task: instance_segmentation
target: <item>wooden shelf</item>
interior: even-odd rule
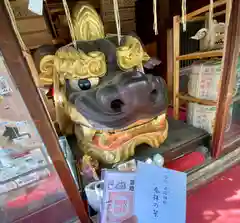
[[[190,13],[186,15],[186,20],[188,21],[199,15],[200,15],[209,11],[210,5],[207,5]],[[227,1],[225,0],[219,0],[213,3],[213,8],[215,8],[223,5],[226,4]]]
[[[212,50],[214,51],[201,52],[197,52],[184,55],[178,56],[177,55],[176,60],[184,60],[199,59],[213,57],[221,57],[223,55],[223,51],[221,50]]]
[[[60,13],[64,12],[64,8],[54,8],[49,10],[51,14],[52,13]]]
[[[209,105],[211,106],[216,105],[217,102],[212,100],[202,99],[197,98],[193,97],[186,93],[180,93],[177,97],[182,100],[192,102],[201,104],[205,105]],[[232,100],[234,102],[232,103],[239,101],[240,101],[240,94],[239,94],[235,96],[234,96]]]
[[[61,44],[66,44],[66,41],[62,39],[58,38],[59,39],[55,38],[57,39],[52,39],[52,45]],[[28,49],[31,50],[35,50],[43,45],[41,44],[42,45],[37,45],[29,46]],[[51,45],[51,43],[48,44]]]
[[[177,96],[179,99],[187,101],[201,104],[206,105],[212,106],[216,105],[216,101],[211,100],[201,99],[193,97],[188,94],[184,93],[179,93],[179,95]]]
[[[205,21],[208,17],[205,15],[201,16],[193,17],[189,20],[186,21],[190,22],[201,21]],[[222,11],[214,13],[213,16],[213,18],[223,15],[227,14],[226,13],[226,10],[222,10]]]

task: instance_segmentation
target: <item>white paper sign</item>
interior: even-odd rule
[[[135,214],[138,218],[138,223],[186,223],[186,193],[187,177],[186,173],[179,172],[154,165],[145,164],[145,163],[138,162],[135,181],[135,202],[134,206],[135,210]]]
[[[103,203],[101,209],[101,223],[121,223],[125,220],[129,218],[133,215],[134,207],[134,199],[135,177],[135,172],[125,172],[109,171],[104,172],[104,182]]]
[[[29,2],[28,9],[33,12],[39,15],[42,15],[43,13],[43,0],[29,0]]]
[[[19,177],[15,181],[19,187],[21,187],[25,185],[33,182],[39,180],[39,175],[35,172],[28,175]]]

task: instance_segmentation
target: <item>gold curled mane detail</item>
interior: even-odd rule
[[[104,76],[107,70],[106,62],[104,53],[97,51],[90,52],[87,54],[80,50],[76,50],[74,47],[70,46],[60,48],[55,55],[48,55],[42,58],[40,62],[40,69],[41,73],[40,76],[40,80],[46,83],[52,83],[53,69],[54,68],[60,77],[60,79],[64,78],[71,79],[82,79],[94,77],[100,77]]]
[[[89,5],[82,5],[78,3],[74,8],[72,15],[73,27],[75,35],[76,40],[87,41],[89,41],[103,38],[105,37],[103,24],[97,12],[96,12],[94,8]]]
[[[148,61],[150,58],[146,52],[145,53],[140,42],[137,38],[130,36],[128,36],[127,35],[125,44],[117,49],[117,57],[118,65],[119,65],[121,69],[126,70],[136,67],[141,67],[143,61]]]

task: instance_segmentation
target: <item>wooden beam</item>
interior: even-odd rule
[[[200,52],[189,53],[191,54],[181,55],[176,57],[177,60],[186,60],[197,59],[217,57],[221,57],[223,55],[223,51],[221,50],[214,50],[210,51]]]
[[[49,155],[61,181],[68,197],[72,204],[75,211],[81,222],[88,223],[89,219],[84,207],[84,204],[81,198],[80,193],[77,188],[59,145],[58,138],[51,122],[48,114],[38,91],[36,87],[31,73],[27,63],[23,55],[19,44],[15,34],[9,17],[4,4],[4,1],[0,1],[0,15],[1,13],[0,28],[1,32],[0,39],[0,50],[4,57],[6,64],[17,87],[31,116],[33,120],[37,120],[38,124],[36,127],[47,149]],[[58,211],[64,211],[63,209]]]
[[[171,102],[173,99],[173,55],[173,29],[168,29],[167,32],[167,82],[169,97],[170,98],[169,101]]]
[[[217,12],[213,14],[213,18],[226,14],[226,10],[222,10],[222,11]]]
[[[230,15],[231,11],[232,4],[232,0],[227,0],[226,8],[225,23],[225,24],[229,24]]]
[[[31,71],[31,73],[36,85],[39,86],[39,81],[38,72],[35,65],[32,57],[29,51],[29,50],[24,42],[22,37],[17,26],[17,25],[14,13],[10,3],[9,0],[4,0],[6,1],[3,1],[6,8],[7,14],[7,15],[11,22],[11,25],[17,38],[17,40],[21,48],[23,54],[25,58],[29,65],[29,67]],[[37,16],[36,18],[38,18]]]
[[[187,20],[187,22],[191,22],[200,21],[206,20],[207,16],[203,15],[205,16],[200,16],[190,18],[192,19]],[[226,10],[222,10],[222,11],[214,13],[213,16],[213,18],[215,18],[222,15],[226,14]]]
[[[178,96],[181,100],[186,100],[184,101],[192,102],[205,105],[214,106],[215,106],[217,102],[215,101],[203,99],[196,98],[191,96],[187,94],[180,93]]]
[[[208,11],[209,11],[209,9],[210,5],[207,5],[190,13],[186,15],[186,20],[188,21],[195,17],[204,13]],[[227,3],[225,2],[228,0],[220,0],[215,2],[214,1],[213,8],[215,8],[221,6]]]
[[[48,18],[50,22],[51,28],[52,29],[54,38],[57,38],[58,36],[55,26],[53,20],[51,13],[48,6],[47,0],[45,0],[44,7],[45,5],[45,9],[47,13]]]
[[[173,21],[173,71],[174,76],[173,93],[173,106],[174,104],[173,111],[173,115],[175,119],[179,119],[179,96],[178,98],[179,90],[180,67],[179,60],[175,59],[179,56],[180,52],[180,17],[178,16],[174,16]]]
[[[215,177],[221,173],[234,166],[235,165],[239,164],[240,160],[240,148],[239,146],[236,150],[232,151],[231,152],[216,160],[212,160],[206,165],[193,172],[188,174],[187,183],[187,188],[190,194],[192,190],[198,189],[201,186],[209,182]]]
[[[225,129],[227,121],[229,114],[229,109],[231,102],[232,104],[233,87],[236,77],[236,67],[239,53],[240,39],[240,28],[239,24],[240,18],[240,0],[232,0],[232,4],[229,22],[227,31],[225,36],[225,40],[223,61],[223,65],[221,85],[217,109],[216,120],[222,120],[215,123],[215,130],[213,136],[213,144],[212,142],[213,149],[213,153],[214,157],[218,157],[221,153],[223,148],[224,141]]]

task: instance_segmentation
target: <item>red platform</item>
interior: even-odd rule
[[[223,173],[210,183],[200,188],[189,195],[187,201],[187,223],[240,223],[240,164]]]

